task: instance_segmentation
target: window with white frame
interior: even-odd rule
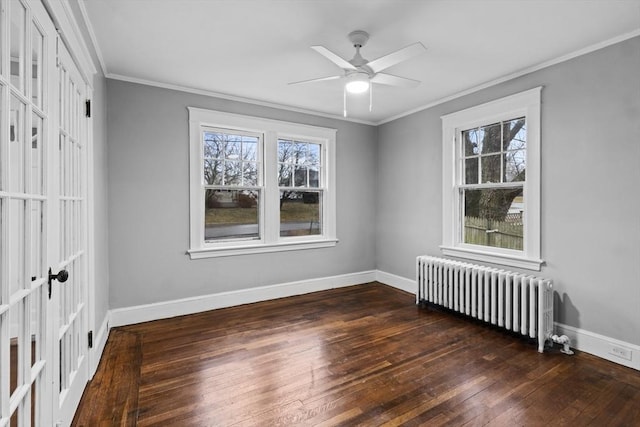
[[[202,133],[203,155],[203,173],[205,222],[204,241],[209,242],[239,238],[256,240],[260,237],[260,203],[262,191],[258,148],[262,145],[262,135],[234,130],[203,127]]]
[[[190,254],[192,259],[219,256],[334,246],[337,242],[335,230],[335,130],[331,129],[189,107],[190,137]]]
[[[322,158],[321,154],[322,144],[318,142],[303,141],[292,139],[278,139],[278,173],[280,209],[280,236],[290,236],[317,235],[321,234],[323,189],[320,185],[322,178]]]
[[[539,270],[542,263],[540,256],[540,98],[541,88],[537,88],[442,117],[443,129],[443,236],[442,253],[447,255],[535,270]]]

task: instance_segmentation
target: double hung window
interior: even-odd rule
[[[540,88],[532,90],[455,113],[443,117],[443,241],[442,250],[444,254],[524,268],[539,270],[541,264],[540,255],[540,144],[539,140],[540,114]]]
[[[211,242],[237,238],[260,239],[260,202],[262,198],[262,178],[260,174],[259,150],[262,140],[262,135],[225,129],[203,128],[202,135],[203,152],[204,208],[205,213],[204,226],[204,241]]]
[[[280,209],[280,236],[290,236],[317,235],[321,234],[322,202],[323,190],[320,184],[322,173],[321,143],[284,139],[278,139],[278,173]]]
[[[191,232],[189,255],[193,258],[197,258],[333,246],[337,241],[335,233],[335,130],[331,129],[194,108],[189,108],[190,132],[190,206]]]

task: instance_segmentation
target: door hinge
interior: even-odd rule
[[[86,100],[85,103],[85,114],[87,118],[90,118],[91,116],[91,100]]]
[[[93,331],[89,331],[88,334],[88,346],[89,348],[93,348]]]

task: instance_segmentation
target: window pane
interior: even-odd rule
[[[284,187],[306,187],[319,188],[321,180],[321,144],[311,143],[300,141],[278,140],[278,174],[279,186]]]
[[[9,144],[9,155],[12,168],[9,178],[9,191],[22,192],[26,192],[25,183],[25,160],[24,156],[25,152],[25,148],[24,144],[30,143],[30,139],[24,137],[24,125],[25,105],[14,95],[12,94],[10,107]]]
[[[305,167],[296,166],[295,169],[294,182],[295,180],[294,185],[297,187],[303,187],[307,186],[307,168]]]
[[[25,378],[19,378],[19,372],[23,370],[24,360],[21,353],[27,349],[21,348],[23,334],[20,327],[10,328],[9,353],[9,395],[14,394],[17,388],[25,382]],[[14,304],[6,315],[9,320],[9,325],[14,326],[18,326],[23,324],[24,300],[19,300],[17,304]],[[12,426],[19,424],[11,424]],[[14,412],[18,413],[19,411]]]
[[[217,160],[205,159],[204,162],[204,180],[205,184],[210,185],[222,185],[222,179],[223,173],[221,161]]]
[[[278,140],[278,161],[282,163],[293,163],[293,145],[291,141],[283,140]]]
[[[470,190],[463,190],[461,194],[463,198],[464,212],[464,243],[518,250],[523,250],[523,228],[524,200],[522,187],[515,187],[511,188]]]
[[[280,191],[280,236],[294,236],[317,235],[321,234],[321,201],[322,195],[320,191],[310,192],[302,192]]]
[[[222,158],[224,150],[224,135],[220,133],[210,132],[204,132],[204,158]]]
[[[258,239],[260,235],[259,218],[259,192],[246,190],[205,190],[205,241],[212,241],[225,239],[248,238]]]
[[[32,41],[32,52],[31,56],[32,60],[32,98],[35,105],[41,106],[42,94],[41,96],[42,84],[42,53],[43,37],[33,21],[31,25]]]
[[[307,163],[312,166],[319,166],[321,163],[320,148],[320,144],[314,144],[310,143],[309,145],[308,143],[308,154]]]
[[[302,164],[306,163],[307,155],[307,144],[303,142],[295,142],[294,145],[294,162],[297,164]]]
[[[243,137],[242,150],[242,156],[243,160],[248,161],[257,161],[257,138]]]
[[[308,172],[309,174],[309,187],[313,188],[317,188],[319,187],[320,179],[320,172],[319,168],[315,167],[311,167]]]
[[[482,142],[480,138],[480,134],[479,129],[472,129],[465,131],[462,133],[464,145],[465,156],[470,156],[480,154],[482,150]]]
[[[505,122],[504,121],[503,134],[503,151],[523,149],[526,148],[526,127],[524,118],[520,118]]]
[[[284,187],[288,187],[292,186],[293,167],[291,165],[283,164],[279,164],[278,176],[279,186]]]
[[[36,362],[45,359],[45,352],[42,345],[45,337],[45,331],[44,324],[46,311],[43,308],[43,296],[44,286],[41,286],[33,290],[32,294],[30,315],[31,319],[31,366],[35,365]]]
[[[504,182],[525,182],[526,156],[526,150],[517,150],[515,151],[510,151],[505,153],[504,158],[505,163],[504,166]]]
[[[44,246],[44,241],[43,237],[45,220],[44,217],[44,201],[34,201],[31,202],[32,206],[31,219],[31,277],[41,278],[44,274],[43,262]]]
[[[225,157],[228,159],[237,160],[241,159],[241,148],[242,146],[241,137],[232,135],[227,135],[228,141],[225,146]]]
[[[204,184],[209,185],[238,186],[258,186],[260,179],[258,156],[260,137],[256,136],[210,131],[204,131],[203,136],[204,174]]]
[[[9,296],[21,290],[26,288],[25,277],[25,256],[26,240],[28,223],[26,223],[25,218],[27,212],[25,200],[16,199],[14,200],[9,200],[9,208],[11,212],[12,225],[9,230],[9,243],[11,250],[8,255],[9,264],[12,266],[8,275],[9,285]]]
[[[43,119],[36,114],[32,114],[32,119],[31,144],[32,148],[31,153],[31,166],[32,172],[31,193],[38,194],[43,194],[44,187],[43,160],[42,132],[43,130]]]
[[[476,158],[469,158],[464,160],[465,168],[465,184],[478,184],[478,168],[479,160],[476,156]]]
[[[258,186],[258,172],[256,163],[243,163],[243,186]]]
[[[25,76],[24,65],[25,27],[26,10],[20,1],[12,1],[10,5],[11,10],[10,21],[10,65],[11,83],[22,92],[24,92],[24,80]]]
[[[224,185],[242,185],[242,163],[238,161],[224,161]]]
[[[500,123],[494,124],[482,127],[479,132],[479,138],[482,138],[481,147],[481,154],[496,153],[501,152],[501,141],[502,127]]]
[[[502,181],[500,180],[501,174],[501,155],[492,155],[488,156],[482,156],[481,159],[482,179],[482,183],[498,183]]]

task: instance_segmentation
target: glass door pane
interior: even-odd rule
[[[18,91],[24,93],[25,68],[24,64],[25,50],[26,9],[20,0],[15,0],[7,2],[10,10],[10,36],[9,40],[10,56],[10,66],[11,82]]]
[[[69,277],[65,283],[56,285],[53,300],[57,308],[54,327],[55,343],[56,373],[53,377],[57,403],[54,416],[65,423],[70,422],[88,378],[88,348],[86,344],[88,328],[87,304],[86,239],[86,187],[85,183],[86,159],[86,119],[83,113],[86,86],[64,44],[59,44],[58,79],[57,86],[60,91],[58,98],[60,108],[56,140],[56,156],[58,163],[56,174],[58,207],[57,211],[59,228],[57,270],[66,269]]]
[[[0,64],[4,64],[4,72],[0,74],[0,350],[0,418],[12,426],[27,426],[54,425],[51,421],[52,396],[50,389],[52,375],[49,368],[51,357],[46,344],[50,342],[51,321],[48,298],[46,274],[50,256],[49,244],[53,243],[49,227],[51,212],[46,173],[49,163],[47,144],[52,143],[45,126],[52,122],[49,105],[45,104],[47,81],[53,81],[55,69],[55,29],[41,1],[3,0],[0,26]],[[47,68],[51,73],[48,79],[44,78]]]

